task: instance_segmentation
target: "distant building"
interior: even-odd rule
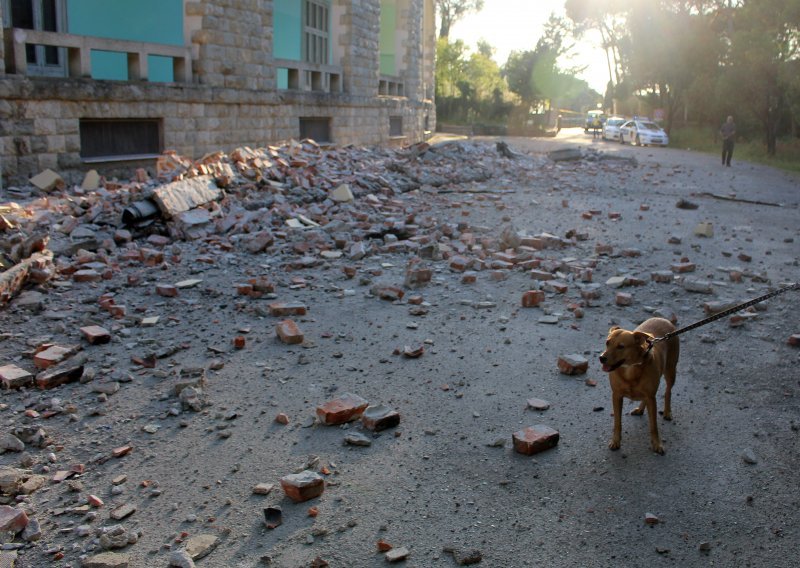
[[[4,178],[24,178],[45,169],[64,170],[119,166],[151,159],[168,148],[191,157],[242,145],[259,146],[289,139],[312,138],[321,143],[364,144],[415,143],[435,128],[434,81],[435,28],[433,0],[0,0],[0,158]]]

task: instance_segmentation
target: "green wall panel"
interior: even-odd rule
[[[176,45],[184,45],[183,28],[183,0],[138,0],[134,1],[112,0],[68,0],[67,5],[67,28],[69,33],[114,39],[138,41]],[[127,80],[127,59],[125,54],[101,51],[92,51],[92,76],[96,79]],[[150,81],[173,81],[172,58],[150,56],[148,60]]]
[[[397,71],[396,66],[396,46],[397,12],[396,0],[381,0],[380,33],[380,73],[384,75],[396,75]]]

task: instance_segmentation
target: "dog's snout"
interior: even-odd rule
[[[599,358],[600,362],[604,364],[607,362],[607,357],[603,354],[604,355],[600,355]]]

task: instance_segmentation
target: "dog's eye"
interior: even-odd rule
[[[617,347],[617,349],[624,349],[625,347],[624,345],[620,344]]]

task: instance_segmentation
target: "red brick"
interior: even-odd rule
[[[629,306],[633,304],[633,298],[631,294],[622,292],[617,292],[616,294],[615,301],[616,305],[621,306]]]
[[[162,248],[170,243],[170,239],[166,236],[153,234],[147,238],[147,242],[151,245],[157,247]]]
[[[275,422],[284,425],[288,425],[290,420],[288,415],[284,413],[280,413],[274,418]]]
[[[238,295],[243,295],[248,296],[252,294],[253,290],[253,286],[250,284],[237,284],[236,287]]]
[[[39,352],[34,355],[34,365],[39,369],[46,369],[63,361],[70,356],[77,352],[78,348],[74,346],[67,347],[55,345],[52,345],[47,348]]]
[[[354,277],[356,275],[357,271],[356,267],[350,266],[343,266],[342,270],[346,278],[350,279]]]
[[[269,311],[271,316],[284,317],[293,315],[298,316],[306,315],[307,311],[307,307],[303,304],[295,302],[290,303],[273,303],[269,304]]]
[[[537,307],[539,304],[545,300],[545,295],[543,291],[539,290],[532,290],[525,292],[522,296],[522,307],[527,308]]]
[[[612,220],[616,220],[621,219],[622,216],[621,213],[617,212],[609,212],[608,214],[608,218]]]
[[[129,445],[119,447],[112,449],[112,457],[119,458],[129,454],[132,451],[133,447]]]
[[[679,273],[683,273],[694,272],[696,268],[696,264],[689,262],[682,262],[678,263],[675,263],[670,266],[671,272]]]
[[[673,273],[670,271],[657,271],[651,273],[651,281],[659,283],[672,283],[674,279]]]
[[[472,266],[473,262],[472,260],[462,256],[455,256],[450,259],[449,266],[450,270],[457,272],[464,272]]]
[[[233,340],[233,344],[236,349],[242,349],[245,347],[246,343],[246,338],[243,336],[236,336]]]
[[[276,334],[283,343],[291,345],[296,344],[301,344],[304,340],[304,336],[294,321],[288,319],[277,322],[276,329]]]
[[[583,212],[581,215],[582,218],[586,220],[591,220],[593,217],[592,213],[587,211],[588,212]]]
[[[82,362],[78,361],[68,361],[52,366],[36,376],[35,380],[37,387],[43,390],[54,388],[63,384],[74,382],[80,379],[84,370],[84,366]]]
[[[10,364],[0,367],[0,382],[5,390],[6,389],[18,388],[26,386],[33,382],[33,374],[13,364]]]
[[[76,282],[97,282],[102,279],[102,275],[98,272],[94,270],[90,269],[85,269],[83,270],[79,270],[73,273],[73,280]]]
[[[512,438],[515,451],[524,455],[533,455],[555,447],[558,443],[560,437],[559,432],[545,425],[537,425],[525,428],[514,433]]]
[[[415,296],[410,296],[407,300],[409,304],[414,305],[420,305],[422,304],[424,300],[422,296],[420,295],[413,295]]]
[[[341,424],[355,420],[361,416],[368,405],[367,401],[359,396],[348,393],[344,393],[341,397],[329,401],[317,407],[316,413],[321,423],[327,425],[336,425]]]
[[[178,290],[175,286],[166,284],[157,284],[156,287],[156,294],[163,297],[176,297],[178,294]]]
[[[122,305],[112,305],[108,308],[110,315],[116,319],[120,319],[126,317],[126,306]]]
[[[600,299],[602,295],[602,291],[600,287],[596,285],[592,285],[581,289],[580,294],[582,299],[587,300],[595,300]]]
[[[28,524],[29,520],[25,511],[6,505],[0,505],[0,532],[10,532],[15,534],[25,529]]]
[[[374,285],[371,290],[372,294],[384,300],[391,301],[396,301],[402,299],[406,293],[402,289],[396,286],[386,285]]]
[[[562,281],[556,280],[546,281],[544,285],[545,290],[553,291],[560,294],[565,294],[568,290],[568,285]]]
[[[93,345],[97,345],[109,343],[111,340],[110,332],[101,326],[86,326],[79,329],[89,343]]]
[[[595,253],[599,255],[609,255],[613,254],[613,246],[606,244],[597,244],[595,247]]]
[[[789,337],[787,343],[792,346],[800,346],[800,333],[796,334],[794,334]]]
[[[473,271],[467,271],[462,274],[461,282],[465,284],[474,284],[477,280],[477,273]]]
[[[729,276],[730,281],[735,282],[742,282],[743,277],[743,273],[739,271],[734,270],[730,271]]]
[[[546,271],[534,269],[530,271],[530,276],[535,280],[546,281],[552,280],[556,277],[551,273]]]
[[[296,503],[304,502],[320,496],[324,491],[325,483],[323,477],[312,471],[306,470],[300,473],[285,476],[280,479],[281,485],[286,496]]]
[[[562,374],[573,375],[584,374],[588,369],[588,360],[577,354],[570,354],[568,355],[563,355],[558,358],[558,366],[559,370]]]

